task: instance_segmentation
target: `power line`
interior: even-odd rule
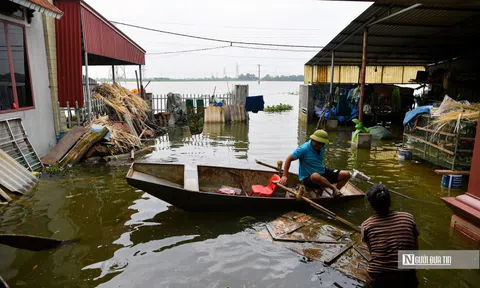
[[[161,33],[191,38],[202,40],[218,42],[227,43],[231,45],[236,44],[250,45],[265,46],[281,47],[302,48],[323,48],[323,46],[319,46],[297,45],[282,44],[264,43],[250,42],[236,41],[232,41],[221,39],[212,38],[192,35],[174,32],[145,27],[126,23],[114,21],[109,21],[112,23],[140,29]]]
[[[157,52],[147,53],[147,55],[162,55],[180,53],[185,53],[192,52],[203,51],[219,49],[231,47],[232,46],[216,46],[218,47],[201,48],[197,49],[185,50],[175,51],[161,52]]]
[[[204,48],[185,50],[174,51],[162,52],[151,52],[146,54],[149,55],[161,55],[170,54],[183,53],[194,52],[211,50],[227,48],[233,47],[234,48],[250,49],[255,50],[276,51],[294,52],[309,53],[315,53],[318,51],[314,50],[297,50],[293,49],[271,48],[262,47],[240,46],[236,45],[234,46],[227,45],[225,46],[221,46]]]
[[[301,58],[297,57],[296,58],[276,57],[258,57],[252,56],[236,55],[216,54],[191,53],[190,55],[192,54],[196,54],[204,56],[224,57],[230,58],[241,59],[250,59],[248,58],[257,59],[269,59],[288,60],[309,60],[305,58]],[[180,56],[181,55],[176,55],[178,56]],[[175,55],[171,55],[174,56],[176,56]]]
[[[308,53],[306,52],[312,53],[316,53],[319,51],[317,50],[301,50],[289,49],[275,48],[257,47],[245,46],[235,45],[231,47],[233,47],[245,49],[261,50],[276,51],[295,52],[299,52]]]
[[[152,21],[150,22],[158,24],[175,25],[181,26],[208,27],[213,27],[217,28],[219,27],[223,28],[236,29],[244,29],[263,30],[286,31],[320,31],[323,29],[313,28],[288,28],[268,27],[264,27],[242,26],[218,26],[208,25],[194,24],[188,23],[172,22],[156,21]],[[133,19],[117,18],[111,18],[110,22],[114,23],[115,19],[123,21],[137,21]]]

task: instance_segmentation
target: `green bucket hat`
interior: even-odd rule
[[[328,135],[328,134],[326,131],[322,130],[316,130],[310,137],[310,139],[315,140],[315,141],[327,144],[329,144]]]

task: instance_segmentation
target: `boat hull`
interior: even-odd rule
[[[273,211],[304,210],[310,207],[308,203],[294,198],[258,197],[239,195],[226,195],[212,192],[194,191],[186,190],[182,188],[159,184],[151,181],[139,179],[127,176],[127,180],[128,184],[141,190],[172,205],[188,211],[220,212],[223,211],[255,211],[260,212]],[[365,195],[363,194],[335,197],[337,198],[323,198],[311,199],[316,203],[321,204],[327,202],[331,202],[342,203],[349,200],[362,199]]]

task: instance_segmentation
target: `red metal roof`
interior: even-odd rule
[[[79,107],[83,107],[84,97],[83,99],[82,63],[84,60],[84,48],[88,53],[89,65],[145,65],[145,50],[138,45],[96,11],[81,0],[54,0],[54,4],[64,12],[64,17],[56,22],[58,97],[61,107],[66,107],[66,101],[69,101],[70,106],[74,106],[76,101],[78,101]],[[82,25],[83,27],[83,38],[85,47],[82,47]]]
[[[80,12],[79,0],[71,0],[65,1],[55,0],[54,4],[64,12],[64,16],[61,20],[56,20],[56,37],[57,61],[58,97],[61,107],[65,107],[68,100],[71,106],[75,106],[75,101],[79,101],[79,106],[83,108],[82,61],[83,56],[82,51],[82,44]]]
[[[145,53],[146,51],[137,44],[87,4],[81,0],[81,17],[82,21],[85,46],[86,52],[124,61],[139,65],[145,65]]]
[[[63,13],[61,10],[46,0],[10,0],[10,1],[21,5],[27,7],[34,9],[38,11],[54,17],[58,19],[62,17]]]

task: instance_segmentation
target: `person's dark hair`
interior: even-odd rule
[[[382,216],[388,214],[391,203],[390,197],[390,193],[388,189],[385,185],[381,184],[373,184],[368,190],[366,194],[367,199],[370,204],[377,214]]]

